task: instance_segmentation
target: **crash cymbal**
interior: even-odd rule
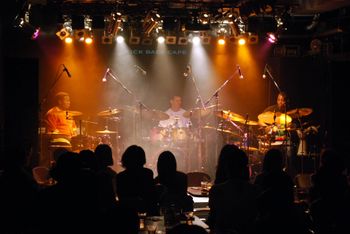
[[[96,131],[96,133],[103,134],[113,134],[118,132],[115,131],[111,131],[107,129],[106,130]]]
[[[306,116],[312,113],[313,110],[310,108],[297,108],[295,109],[294,109],[287,111],[287,114],[291,116],[293,118],[301,117]]]
[[[184,117],[189,118],[195,118],[204,117],[210,114],[210,113],[215,106],[216,105],[212,105],[205,108],[206,109],[202,108],[194,108],[185,112],[183,115]]]
[[[154,120],[165,120],[169,119],[170,116],[166,113],[158,110],[150,110],[144,109],[142,113],[144,117]]]
[[[284,113],[279,112],[275,112],[267,111],[269,112],[264,112],[258,115],[258,118],[260,122],[267,124],[275,124],[273,123],[280,124],[285,124],[285,123],[289,124],[292,120],[291,116],[283,114]]]
[[[223,118],[224,119],[230,119],[231,121],[242,122],[240,123],[244,122],[243,123],[245,122],[245,118],[244,117],[240,115],[235,113],[228,110],[219,110],[221,111],[217,111],[216,115],[219,117]]]
[[[208,125],[201,128],[205,129],[216,130],[216,131],[228,134],[239,137],[239,134],[238,134],[227,129],[212,127],[214,126],[208,126]]]
[[[100,112],[96,115],[103,117],[107,117],[118,114],[122,111],[120,109],[116,109],[116,108],[114,109],[110,109],[103,111]]]

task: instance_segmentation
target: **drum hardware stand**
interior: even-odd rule
[[[214,92],[209,99],[205,101],[204,106],[207,106],[212,100],[215,96],[215,105],[214,112],[217,113],[219,109],[219,93],[235,76],[236,75],[240,75],[240,68],[241,67],[237,66],[233,74],[217,89]],[[216,158],[219,154],[218,143],[218,134],[217,136],[217,140],[214,142],[216,142],[215,149],[215,154]],[[219,121],[217,121],[217,122],[219,126]]]
[[[38,112],[39,118],[39,148],[38,152],[40,159],[40,163],[43,159],[43,134],[41,126],[42,126],[43,122],[43,107],[47,100],[48,96],[49,96],[64,72],[68,71],[67,70],[64,65],[65,64],[60,64],[58,68],[61,66],[64,68],[61,70],[57,69],[54,81],[53,82],[45,95],[41,100],[39,104],[39,114]],[[49,164],[51,168],[51,161],[53,161],[53,154],[52,156],[50,152],[49,155]],[[44,130],[47,131],[47,129]]]
[[[135,133],[137,132],[136,123],[135,112],[134,115],[133,121],[134,123],[134,128],[133,135],[135,140],[137,139],[142,140],[142,127],[143,117],[143,113],[142,113],[144,109],[147,110],[151,110],[137,98],[122,82],[117,75],[114,75],[112,69],[108,68],[107,68],[105,78],[108,75],[112,77],[114,81],[116,81],[128,94],[132,96],[135,102],[138,103],[140,114],[140,134],[138,135]]]

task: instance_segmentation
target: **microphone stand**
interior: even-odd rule
[[[238,67],[237,67],[233,74],[217,89],[216,89],[212,95],[204,104],[206,106],[210,103],[213,98],[215,97],[215,107],[214,112],[216,113],[218,112],[219,102],[219,93],[228,83],[228,82],[232,80],[236,74],[239,74],[239,70]],[[216,157],[218,154],[218,137],[216,141],[215,152]],[[219,128],[220,128],[219,124],[217,124]],[[236,126],[235,123],[234,126]],[[231,123],[233,123],[232,121]]]
[[[130,95],[131,95],[137,104],[138,104],[140,113],[140,127],[141,137],[139,138],[142,138],[142,132],[143,114],[143,109],[150,110],[149,108],[138,99],[137,99],[136,95],[133,94],[122,82],[116,74],[115,76],[110,68],[107,70],[107,74],[109,74],[113,79],[114,80]],[[136,133],[136,121],[134,116],[134,138],[135,140],[137,136]]]
[[[59,73],[59,68],[56,72],[55,78],[53,82],[45,95],[41,100],[39,103],[39,110],[38,114],[39,122],[39,140],[40,144],[39,149],[40,162],[44,161],[43,160],[44,155],[43,154],[43,137],[42,126],[44,117],[43,116],[43,107],[47,100],[48,96],[49,96],[64,72],[64,69],[62,69]],[[49,159],[49,164],[50,166],[53,156],[50,152]],[[45,129],[45,133],[47,131],[46,127]],[[58,65],[61,66],[62,64]]]
[[[287,123],[287,100],[285,100],[286,103],[284,109],[284,132],[286,135],[286,139],[284,139],[285,153],[285,157],[287,157]],[[280,93],[282,92],[278,84],[271,73],[269,68],[268,64],[266,64],[265,69],[270,78],[278,91]],[[288,168],[288,161],[286,158],[285,163],[285,167]],[[274,115],[274,123],[275,121],[276,115],[275,117]]]
[[[201,131],[202,126],[201,113],[202,109],[203,109],[206,110],[203,100],[201,96],[197,85],[191,69],[189,69],[188,75],[189,75],[196,90],[197,97],[196,99],[196,103],[197,105],[197,100],[199,99],[201,107],[199,114],[198,127],[198,135],[199,139],[198,152],[197,150],[198,156],[198,160],[200,164],[200,170],[204,170],[203,160],[202,153],[202,129]]]

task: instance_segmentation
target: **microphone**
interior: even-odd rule
[[[237,65],[237,67],[239,74],[239,78],[241,79],[245,78],[243,76],[239,65]]]
[[[107,80],[107,76],[109,72],[110,69],[108,67],[102,79],[102,82],[106,82]]]
[[[141,74],[145,76],[146,74],[147,76],[147,72],[143,69],[137,65],[134,65],[134,67],[135,67],[137,71],[141,72]]]
[[[71,74],[70,73],[64,64],[62,64],[64,69],[63,70],[65,73],[66,71],[67,76],[71,78]]]
[[[266,74],[267,70],[266,72],[267,68],[267,63],[264,68],[262,78],[265,79],[266,78]]]
[[[191,73],[191,65],[187,65],[186,68],[185,72],[183,73],[184,77],[188,77]]]

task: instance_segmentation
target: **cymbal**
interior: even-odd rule
[[[210,114],[211,110],[216,106],[214,105],[212,105],[205,108],[206,109],[200,108],[194,108],[185,112],[184,112],[183,116],[186,118],[195,118],[204,117]]]
[[[295,109],[294,109],[287,111],[287,114],[294,118],[306,116],[312,113],[314,111],[310,108],[297,108]]]
[[[232,112],[228,110],[220,110],[222,111],[217,111],[216,115],[219,117],[223,118],[224,119],[229,119],[233,121],[244,123],[245,122],[245,118],[242,116],[236,113]]]
[[[287,124],[291,122],[292,120],[291,116],[283,114],[284,113],[278,112],[274,112],[269,111],[259,114],[258,117],[259,121],[264,123],[267,124],[275,124],[273,123],[279,124],[283,124],[287,123]]]
[[[64,110],[61,111],[62,113],[63,114],[70,117],[81,116],[82,114],[82,112],[78,111],[69,111],[71,110],[63,111]]]
[[[96,131],[96,133],[103,134],[113,134],[118,132],[115,131],[111,131],[107,129],[106,130]]]
[[[249,151],[254,152],[258,151],[258,148],[254,147],[249,147],[249,150],[248,147],[244,147],[244,146],[240,148],[244,151]]]
[[[103,117],[115,115],[120,113],[121,111],[121,110],[114,108],[116,109],[110,109],[103,111],[100,112],[96,115]]]
[[[142,114],[147,118],[154,120],[165,120],[169,119],[170,116],[166,113],[158,110],[152,109],[154,110],[150,110],[144,109]]]
[[[219,132],[225,133],[239,137],[239,134],[236,133],[226,129],[213,127],[214,126],[208,126],[208,125],[201,128],[206,129],[208,129],[215,130]]]

